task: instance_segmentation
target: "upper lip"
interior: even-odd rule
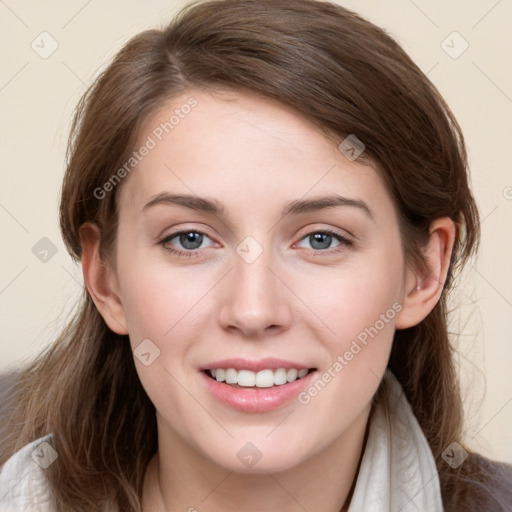
[[[248,370],[256,372],[268,369],[276,370],[280,368],[291,369],[293,368],[299,370],[313,368],[311,365],[306,365],[292,361],[274,358],[268,358],[257,360],[250,360],[238,358],[232,358],[230,359],[225,359],[206,364],[200,368],[200,370],[223,369],[233,368],[239,370]]]

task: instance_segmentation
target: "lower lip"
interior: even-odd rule
[[[311,372],[304,377],[295,381],[281,385],[268,388],[235,388],[228,384],[214,380],[207,375],[204,371],[200,371],[201,376],[211,394],[218,400],[229,407],[246,412],[263,412],[276,409],[290,402],[297,397],[299,393],[309,386],[317,373],[317,370]]]

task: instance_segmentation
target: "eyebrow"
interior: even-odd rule
[[[335,194],[308,199],[295,200],[286,203],[281,213],[281,218],[292,215],[317,211],[324,209],[343,206],[354,207],[362,210],[372,219],[374,219],[373,213],[365,202],[361,200],[348,198]],[[225,216],[225,209],[221,202],[214,199],[208,199],[193,195],[181,194],[171,194],[167,192],[163,192],[152,197],[150,201],[141,210],[145,211],[151,207],[162,204],[177,205],[185,207],[193,210],[211,214],[221,217]]]

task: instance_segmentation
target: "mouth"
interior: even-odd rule
[[[304,362],[272,357],[266,357],[258,359],[233,358],[211,361],[198,368],[200,377],[208,394],[219,403],[230,408],[243,412],[254,413],[263,413],[287,406],[292,406],[293,402],[297,400],[299,394],[311,384],[319,374],[318,367],[314,367],[312,358],[306,363],[308,356],[304,355]]]
[[[311,373],[317,370],[316,368],[303,368],[299,369],[291,368],[266,369],[256,372],[244,369],[228,368],[218,368],[214,369],[207,369],[201,370],[208,378],[217,382],[226,384],[237,389],[251,389],[256,390],[260,389],[277,388],[302,379]]]
[[[229,367],[225,368],[203,368],[198,372],[208,394],[222,405],[246,413],[265,413],[293,404],[302,391],[310,386],[319,373],[316,368],[285,368],[281,367],[267,368],[258,363],[259,371],[254,371]]]

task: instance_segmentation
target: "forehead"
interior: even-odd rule
[[[238,92],[210,92],[192,90],[167,102],[149,116],[141,128],[135,151],[146,145],[151,148],[137,165],[120,191],[122,204],[139,210],[156,194],[167,191],[177,191],[218,198],[224,203],[237,204],[241,207],[262,206],[262,201],[270,204],[271,197],[293,199],[305,196],[337,192],[347,196],[364,196],[369,202],[386,200],[391,208],[390,200],[380,176],[372,166],[349,160],[341,152],[336,141],[331,140],[316,126],[291,108],[277,101],[254,94]]]

